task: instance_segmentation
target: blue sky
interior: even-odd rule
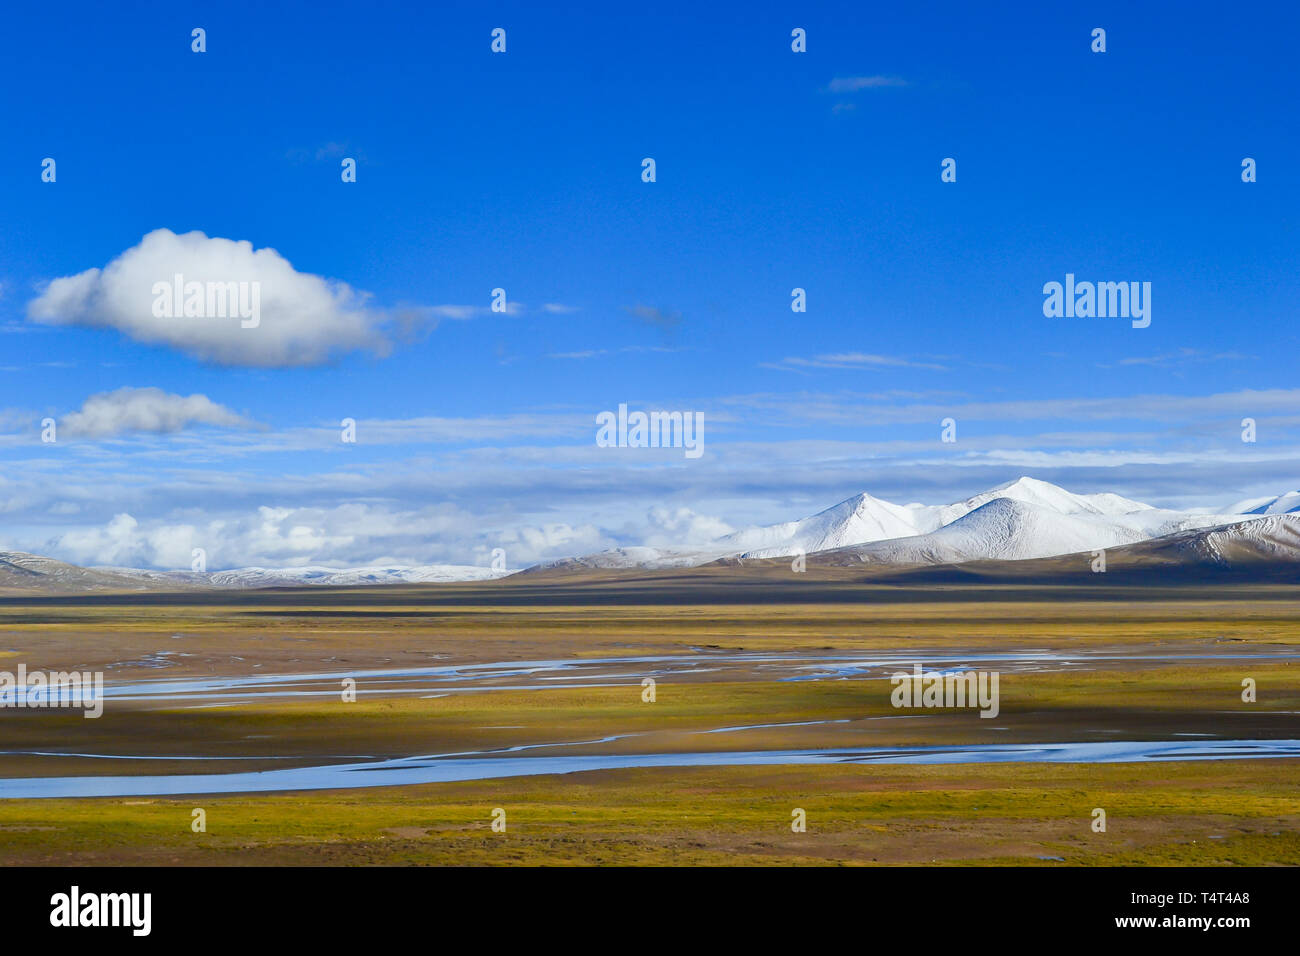
[[[891,500],[948,501],[1027,473],[1081,492],[1109,490],[1158,504],[1215,506],[1300,486],[1296,300],[1300,287],[1293,45],[1300,14],[1281,2],[1234,11],[1192,4],[936,4],[890,12],[853,4],[673,4],[616,12],[589,5],[549,13],[536,4],[190,5],[16,9],[0,43],[7,148],[0,155],[0,514],[0,545],[83,562],[173,566],[202,542],[217,565],[478,562],[503,545],[512,564],[619,544],[700,539],[725,529],[804,515],[864,489]],[[256,357],[278,314],[224,358],[130,332],[127,315],[33,313],[52,280],[107,266],[159,228],[270,247],[299,273],[344,283],[369,297],[353,316],[371,342],[320,340],[327,355],[300,361]],[[40,441],[40,419],[84,415],[88,399],[125,388],[202,396],[224,412]],[[704,412],[707,453],[695,462],[668,451],[595,448],[594,414],[619,405]],[[1082,279],[1152,283],[1152,323],[1043,317],[1041,286],[1070,272]],[[959,441],[941,445],[939,419],[955,417]],[[514,305],[506,315],[486,310],[497,286]],[[338,441],[343,417],[358,420],[357,444]],[[1242,417],[1258,420],[1258,442],[1240,442]],[[357,183],[340,182],[341,158],[357,159]],[[507,53],[489,51],[492,28],[507,30]],[[807,289],[808,312],[790,311],[792,288]],[[957,159],[957,183],[939,181],[943,158]],[[1107,52],[1090,52],[1092,28],[1107,29]],[[191,52],[191,28],[207,30],[207,53]],[[1242,158],[1258,161],[1258,182],[1241,182]],[[807,30],[807,53],[790,51],[792,28]],[[42,158],[57,160],[57,182],[41,182]],[[656,160],[657,182],[641,182],[642,158]]]

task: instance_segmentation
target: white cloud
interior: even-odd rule
[[[493,548],[504,547],[510,567],[525,566],[543,558],[600,550],[615,545],[615,540],[591,524],[575,525],[559,522],[494,530],[469,513],[443,503],[414,508],[394,508],[381,504],[351,502],[331,507],[260,506],[250,511],[227,512],[197,521],[139,520],[129,513],[118,513],[101,525],[78,525],[59,534],[36,549],[85,566],[109,565],[181,570],[190,568],[193,548],[203,548],[209,570],[242,567],[364,566],[377,563],[489,565]]]
[[[536,526],[523,526],[506,529],[499,537],[506,552],[508,565],[512,567],[525,566],[546,558],[586,554],[616,546],[616,540],[590,523],[575,525],[559,522]]]
[[[388,312],[368,306],[368,296],[344,283],[298,271],[273,248],[254,249],[250,241],[209,237],[197,230],[181,235],[159,228],[103,267],[54,280],[27,306],[28,319],[39,323],[114,328],[138,342],[171,346],[202,360],[225,365],[280,367],[320,364],[338,353],[363,349],[385,354],[390,346],[382,328],[391,320]],[[257,282],[260,293],[260,320],[256,327],[242,327],[240,317],[160,317],[154,314],[155,283],[170,282],[179,273],[186,282]]]
[[[650,509],[647,516],[651,532],[644,543],[654,547],[690,546],[706,544],[736,529],[718,517],[699,514],[687,507],[669,508],[655,506]]]
[[[113,391],[95,394],[86,399],[81,408],[63,417],[59,425],[62,434],[74,437],[101,438],[128,432],[174,433],[196,424],[230,427],[248,427],[251,423],[242,416],[200,394],[185,396],[165,392],[157,388],[137,388],[125,387]]]
[[[189,567],[190,553],[178,539],[178,529],[163,527],[150,531],[142,530],[137,520],[128,513],[116,514],[105,526],[80,528],[66,532],[57,539],[57,549],[75,562],[89,565],[146,566],[153,564],[165,567]]]

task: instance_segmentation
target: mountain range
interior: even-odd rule
[[[1300,491],[1242,501],[1222,511],[1181,511],[1158,508],[1111,493],[1076,494],[1042,480],[1022,477],[960,501],[941,505],[895,504],[863,492],[806,518],[733,532],[700,546],[667,548],[629,547],[535,564],[524,572],[685,568],[711,564],[805,557],[808,564],[838,566],[929,567],[994,562],[1028,562],[1117,549],[1115,558],[1147,566],[1176,564],[1224,567],[1262,564],[1300,567]],[[382,585],[493,580],[515,572],[463,565],[381,566],[341,569],[310,567],[275,569],[257,567],[209,572],[78,566],[23,552],[0,552],[0,589],[56,591],[238,589],[276,587]]]
[[[720,560],[748,560],[816,556],[818,563],[904,565],[954,564],[979,560],[1020,561],[1117,548],[1192,532],[1218,530],[1220,544],[1224,535],[1251,537],[1259,530],[1245,527],[1252,521],[1285,515],[1282,525],[1300,528],[1300,491],[1240,502],[1221,512],[1164,510],[1110,493],[1075,494],[1050,483],[1025,476],[965,499],[945,505],[896,504],[862,493],[811,516],[794,521],[742,530],[695,548],[622,548],[546,563],[538,568],[635,568],[650,569],[692,567]],[[1276,560],[1300,560],[1300,553],[1283,548],[1275,553]]]
[[[61,591],[237,589],[276,587],[385,585],[409,583],[459,582],[489,580],[505,576],[510,572],[479,566],[445,565],[413,566],[379,566],[345,569],[310,567],[275,569],[256,567],[209,572],[171,571],[117,567],[82,567],[35,554],[8,551],[0,553],[0,589]]]

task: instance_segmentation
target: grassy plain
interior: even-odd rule
[[[634,669],[610,686],[428,692],[371,693],[362,679],[357,702],[269,694],[214,704],[110,702],[102,719],[85,721],[79,713],[0,710],[0,778],[68,774],[196,772],[176,756],[224,756],[220,771],[394,756],[564,743],[630,733],[592,752],[645,752],[1051,741],[1300,738],[1300,659],[1300,601],[1292,585],[1135,588],[900,587],[838,576],[801,587],[733,571],[457,586],[218,595],[140,595],[0,600],[0,668],[105,670],[110,680],[284,674],[517,661],[670,655],[706,658],[728,651],[809,653],[1051,651],[1072,659],[1068,669],[1003,671],[999,718],[942,710],[901,716],[890,704],[887,679],[775,681],[758,666],[660,681],[655,704],[644,703]],[[1300,864],[1300,760],[1273,759],[1125,764],[861,765],[637,769],[357,790],[151,799],[0,800],[0,860],[7,863],[236,864],[764,863],[1267,864]],[[130,762],[36,754],[32,751],[143,756]],[[807,810],[807,833],[791,832],[791,810]],[[194,807],[207,811],[207,833],[189,829]],[[507,832],[492,833],[489,813],[506,809]],[[1258,683],[1257,703],[1240,700],[1245,676]],[[1105,834],[1090,828],[1096,806],[1108,813]],[[803,724],[715,733],[703,732],[753,724]]]

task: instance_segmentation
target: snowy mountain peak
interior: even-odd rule
[[[1008,498],[1046,507],[1063,514],[1091,513],[1117,515],[1152,509],[1149,505],[1109,493],[1095,494],[1075,494],[1049,482],[1023,476],[968,499],[967,503],[984,503],[995,498]]]
[[[711,545],[711,549],[754,558],[783,556],[800,552],[809,553],[864,542],[917,534],[913,511],[862,492],[808,518],[771,526],[745,529],[719,539]]]
[[[1051,495],[1070,494],[1061,487],[1049,482],[1031,477],[1032,476],[1022,476],[995,486],[988,491],[1019,491],[1023,493],[1041,493]]]

